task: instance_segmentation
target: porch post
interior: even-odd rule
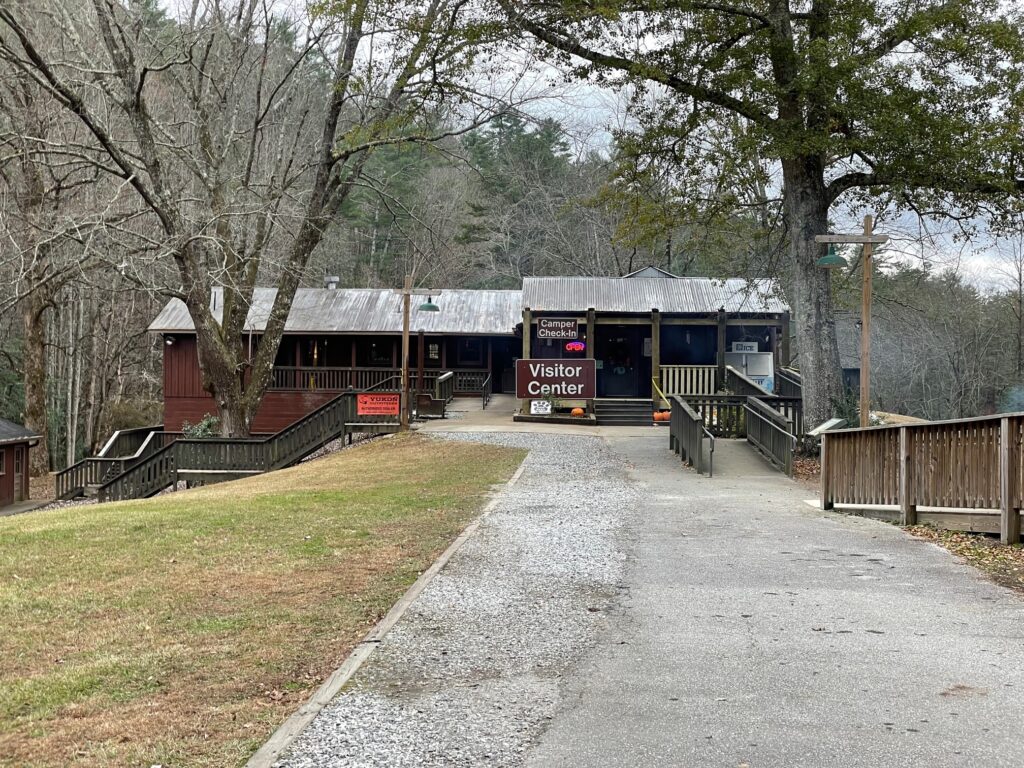
[[[791,364],[790,339],[790,313],[788,310],[783,313],[781,323],[781,347],[780,366],[787,367]]]
[[[586,321],[587,335],[587,345],[586,354],[589,359],[596,359],[596,310],[593,306],[587,309]],[[594,399],[587,400],[586,408],[589,414],[595,414]]]
[[[532,317],[532,313],[530,308],[526,306],[523,310],[522,353],[522,359],[530,359],[531,353]]]
[[[350,389],[355,387],[355,377],[356,379],[355,369],[357,365],[357,339],[353,336],[351,339],[351,370],[349,371],[347,385]]]
[[[660,339],[661,321],[660,310],[652,307],[651,314],[652,354],[651,358],[652,372],[652,379],[660,387],[661,382],[660,371]],[[652,390],[652,400],[656,395],[656,391]],[[660,405],[660,396],[659,398],[659,407]]]
[[[727,332],[727,314],[723,308],[718,311],[717,318],[717,350],[716,354],[717,372],[718,377],[716,389],[724,386],[725,380],[725,371],[726,365],[725,360]]]
[[[425,331],[421,328],[418,333],[418,367],[417,384],[416,388],[417,394],[425,390],[424,384],[425,366]]]

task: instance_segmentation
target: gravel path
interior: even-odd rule
[[[622,531],[637,510],[636,485],[627,478],[625,464],[597,437],[500,433],[450,434],[441,437],[531,448],[523,474],[436,579],[432,581],[339,698],[325,708],[276,765],[289,768],[340,766],[514,766],[522,764],[525,750],[534,743],[560,706],[560,678],[584,655],[608,620],[607,612],[623,584],[627,543]]]

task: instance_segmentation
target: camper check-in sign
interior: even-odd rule
[[[537,319],[537,327],[536,338],[543,339],[573,340],[578,338],[578,324],[576,319],[542,318]]]
[[[516,388],[517,398],[524,399],[544,398],[548,396],[581,399],[592,399],[596,397],[596,367],[594,359],[584,359],[567,361],[527,359],[516,361]]]

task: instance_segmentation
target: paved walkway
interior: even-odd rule
[[[882,523],[812,510],[801,502],[812,494],[775,472],[740,443],[718,441],[712,480],[683,468],[667,449],[667,435],[652,428],[603,432],[603,438],[497,433],[460,436],[536,446],[522,479],[395,630],[348,691],[317,719],[283,764],[290,766],[478,765],[784,768],[842,766],[1018,766],[1024,761],[1019,731],[1024,706],[1024,601],[991,584],[941,550]]]
[[[1019,730],[1024,707],[1024,613],[1019,597],[986,582],[944,552],[881,523],[813,511],[800,502],[809,493],[771,470],[708,479],[672,469],[657,442],[626,437],[608,440],[615,451],[628,458],[650,501],[636,528],[628,586],[610,627],[564,685],[564,706],[526,762],[535,766],[873,766],[1019,766],[1024,760]],[[720,441],[721,465],[735,469],[742,446]]]

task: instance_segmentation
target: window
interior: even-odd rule
[[[22,465],[23,461],[23,448],[19,447],[14,448],[14,472],[16,477],[23,475],[23,469]]]
[[[482,340],[478,338],[466,338],[458,341],[456,358],[458,366],[481,366],[483,363],[483,352],[484,352]]]
[[[6,457],[6,449],[0,448],[0,476],[4,475],[6,471],[5,461]]]

